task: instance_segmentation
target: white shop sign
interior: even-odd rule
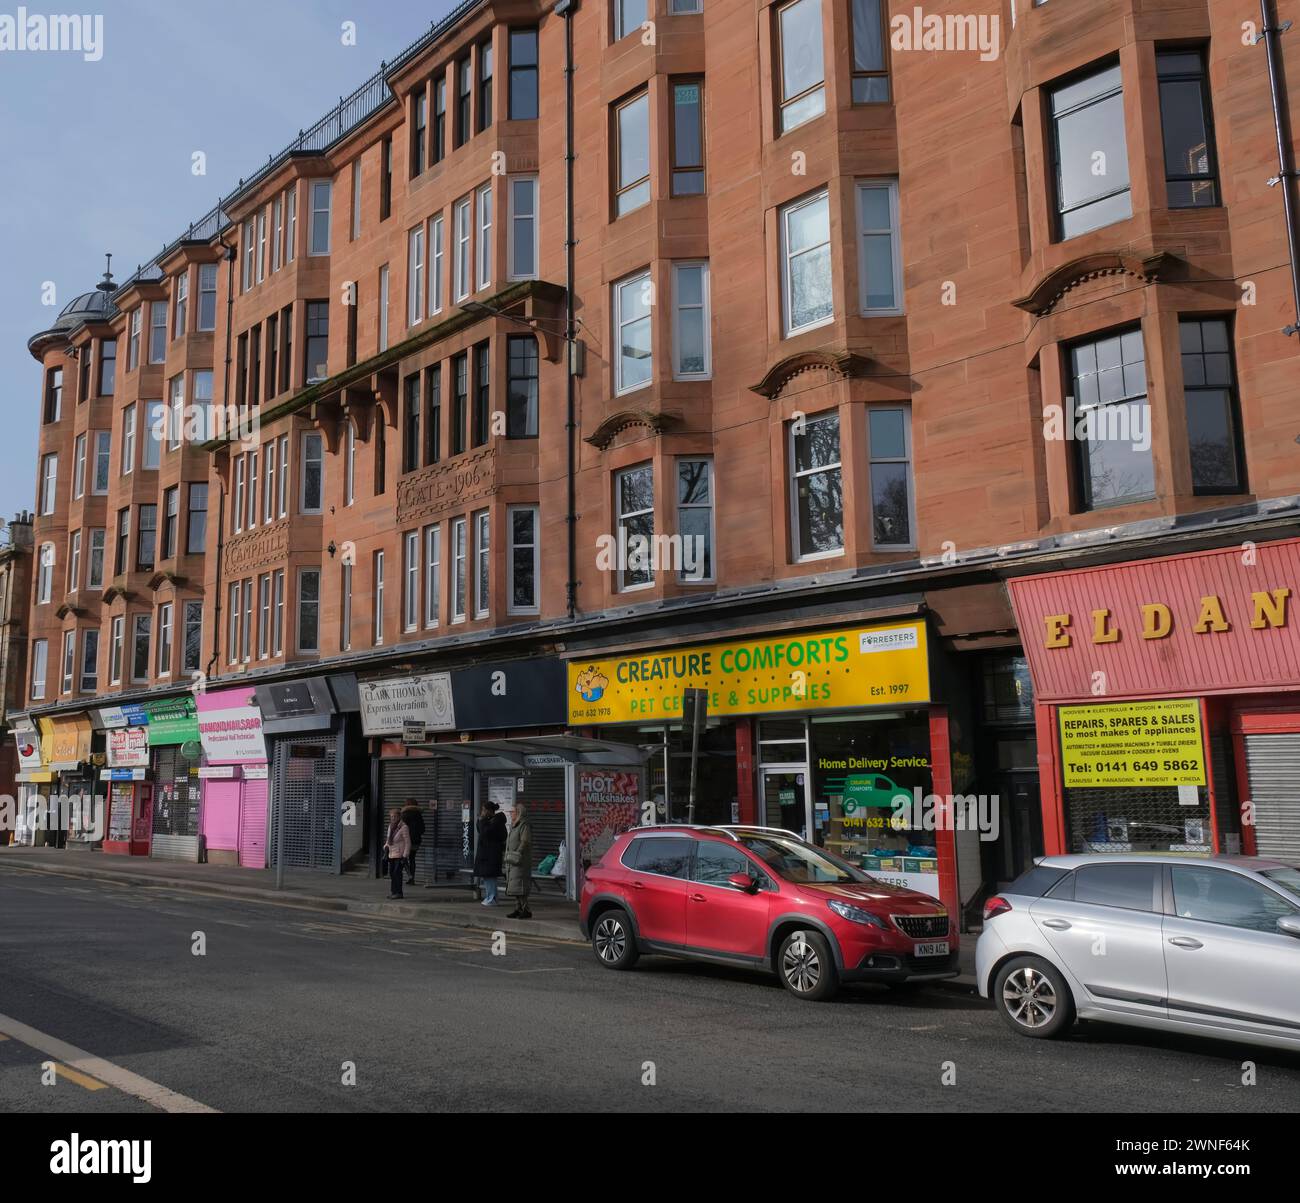
[[[455,729],[455,722],[450,673],[408,676],[358,683],[363,731],[366,736],[401,735],[407,722],[422,722],[426,731],[447,731]]]

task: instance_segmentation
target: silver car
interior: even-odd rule
[[[989,899],[975,957],[978,988],[1017,1033],[1035,1037],[1056,1037],[1068,1031],[1076,1017],[1300,1050],[1300,866],[1261,858],[1093,854],[1045,857],[1006,890]]]

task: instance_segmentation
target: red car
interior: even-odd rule
[[[958,932],[942,903],[928,895],[886,884],[789,832],[771,828],[658,826],[634,829],[619,836],[597,864],[588,871],[581,896],[580,923],[602,965],[615,969],[629,969],[642,953],[663,953],[775,972],[789,990],[802,999],[821,1000],[831,997],[842,982],[876,981],[898,986],[957,975]]]

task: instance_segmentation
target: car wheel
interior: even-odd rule
[[[821,1001],[831,998],[838,990],[839,982],[831,948],[825,936],[814,930],[795,930],[787,935],[780,945],[777,958],[778,973],[787,989],[802,1000]]]
[[[601,964],[609,968],[621,970],[631,968],[639,958],[639,952],[636,946],[635,937],[630,919],[626,912],[616,907],[599,914],[592,931],[592,946]]]
[[[1038,1038],[1053,1038],[1064,1034],[1074,1022],[1074,1004],[1070,990],[1060,972],[1048,962],[1038,957],[1026,956],[1010,960],[998,973],[992,994],[997,1008],[1009,1026],[1022,1035]]]

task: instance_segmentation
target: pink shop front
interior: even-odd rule
[[[262,717],[251,686],[198,694],[197,717],[205,761],[201,771],[203,830],[209,863],[264,869],[267,863],[268,793],[268,764]]]

